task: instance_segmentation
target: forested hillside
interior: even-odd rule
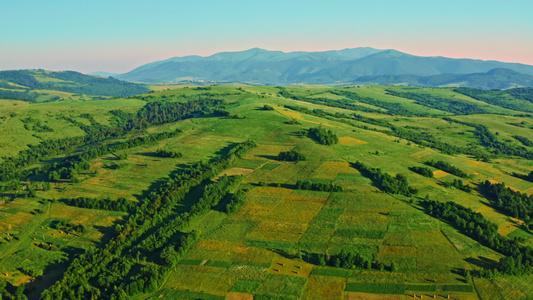
[[[108,78],[86,75],[73,71],[55,72],[40,70],[15,70],[11,71],[0,71],[0,99],[9,99],[35,102],[46,97],[48,101],[53,101],[63,99],[74,94],[81,94],[93,96],[124,97],[146,93],[149,91],[147,87],[139,84],[122,81],[112,78]],[[54,91],[66,92],[64,94],[54,94]]]

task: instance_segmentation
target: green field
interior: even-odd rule
[[[532,275],[497,274],[489,277],[466,278],[464,270],[477,271],[496,267],[505,256],[425,212],[422,200],[451,201],[472,209],[497,226],[499,235],[516,238],[521,245],[533,247],[533,236],[524,220],[495,209],[478,186],[487,180],[498,182],[529,195],[533,194],[533,183],[512,175],[530,173],[533,165],[525,152],[517,156],[496,151],[479,139],[472,124],[484,124],[499,143],[516,150],[519,143],[511,137],[517,135],[533,139],[533,129],[509,124],[523,122],[533,125],[533,116],[485,103],[447,89],[370,86],[341,88],[317,87],[284,87],[290,98],[277,87],[262,86],[158,87],[158,91],[126,98],[88,101],[72,100],[32,103],[1,99],[0,156],[5,164],[43,141],[80,138],[95,133],[86,127],[130,129],[84,143],[74,144],[51,155],[40,156],[23,166],[13,167],[18,173],[35,167],[53,169],[70,158],[103,146],[110,147],[138,138],[181,130],[175,135],[86,158],[87,168],[52,181],[46,171],[3,182],[0,203],[0,280],[7,281],[9,294],[24,283],[27,297],[38,300],[40,294],[66,297],[156,299],[234,299],[307,299],[364,297],[406,297],[415,294],[462,299],[523,299],[533,298],[533,288],[527,284]],[[196,110],[176,121],[168,121],[170,114],[137,127],[137,112],[154,102],[179,107],[200,99],[222,99],[225,103],[209,109]],[[456,114],[386,93],[390,90],[426,94],[483,107],[483,114]],[[201,160],[211,167],[249,139],[257,146],[231,160],[206,178],[179,186],[162,199],[167,187],[190,178],[178,177]],[[417,194],[385,193],[383,186],[353,165],[358,161],[391,176],[402,175]],[[220,200],[201,213],[191,214],[197,203],[208,200],[208,187],[224,180],[224,176],[242,175],[241,180],[223,192]],[[435,177],[429,178],[409,170],[430,160],[447,162],[468,174],[464,179],[429,166]],[[125,198],[128,209],[77,207],[68,200],[80,197],[103,200],[105,204]],[[308,137],[306,131],[318,127],[333,131],[339,142],[328,147]],[[367,267],[335,265],[335,258],[347,251],[372,264]],[[308,180],[315,185],[339,185],[343,190],[334,192],[296,188],[296,182]],[[228,213],[226,206],[240,189],[246,197],[235,213]],[[308,158],[300,161],[278,161],[278,153],[294,150]],[[474,189],[470,193],[442,184],[458,178]],[[85,229],[74,233],[56,226],[60,221]],[[188,249],[179,248],[187,235],[199,234]],[[85,282],[77,282],[80,275],[68,267],[73,265],[87,273]],[[165,227],[183,218],[189,221],[174,231]],[[182,154],[175,158],[157,156],[160,149]],[[117,110],[123,112],[135,126],[126,128]],[[360,100],[346,96],[345,91],[359,95]],[[107,261],[105,257],[116,252],[122,254]],[[41,130],[45,124],[53,130]]]

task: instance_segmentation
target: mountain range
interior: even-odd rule
[[[398,84],[422,86],[464,86],[488,89],[524,86],[533,86],[533,66],[524,64],[468,59],[458,59],[442,57],[425,57],[412,55],[395,50],[382,50],[367,47],[317,52],[293,52],[271,51],[257,48],[236,52],[222,52],[207,57],[197,56],[176,57],[143,65],[127,73],[113,76],[122,80],[144,82],[210,81],[221,83],[243,83],[272,85],[279,84],[331,84],[335,85],[354,84]]]

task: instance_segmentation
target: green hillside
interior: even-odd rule
[[[68,99],[86,100],[87,99],[103,99],[111,97],[126,97],[140,94],[148,92],[148,88],[142,85],[118,80],[113,78],[108,78],[86,75],[72,71],[56,72],[40,70],[15,70],[11,71],[0,71],[0,99],[5,99],[18,100],[30,102],[47,102]]]
[[[505,91],[483,91],[471,89],[374,86],[333,88],[321,86],[207,86],[165,90],[118,99],[82,101],[73,100],[39,103],[0,99],[0,142],[0,293],[4,299],[152,299],[401,299],[416,297],[450,299],[528,299],[533,297],[533,181],[533,122],[530,88]]]

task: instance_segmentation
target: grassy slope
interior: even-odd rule
[[[235,87],[220,86],[207,91],[190,88],[158,92],[143,100],[154,101],[163,96],[172,101],[185,101],[180,95],[192,95],[208,92],[227,99],[229,112],[247,118],[198,118],[150,128],[149,133],[179,128],[185,132],[174,138],[123,151],[129,154],[121,169],[111,170],[104,166],[113,157],[105,156],[91,161],[92,169],[80,176],[80,184],[58,183],[48,192],[38,192],[38,196],[47,199],[81,196],[102,197],[123,196],[135,201],[151,183],[171,172],[178,165],[212,157],[232,144],[249,139],[255,140],[259,146],[235,164],[229,172],[249,174],[241,187],[248,189],[247,202],[238,213],[230,216],[215,210],[188,229],[202,230],[202,237],[168,279],[163,288],[222,296],[232,292],[246,292],[254,294],[276,294],[312,298],[316,291],[331,291],[331,295],[350,297],[350,292],[344,292],[346,285],[376,282],[395,284],[463,284],[462,277],[452,273],[454,269],[475,268],[489,260],[497,261],[501,255],[456,232],[453,228],[426,215],[404,197],[383,194],[347,163],[358,160],[392,174],[403,173],[422,196],[441,201],[452,200],[477,210],[499,226],[501,235],[522,235],[533,245],[533,235],[519,229],[519,224],[489,207],[477,191],[470,194],[440,186],[438,182],[453,180],[453,175],[430,179],[411,172],[407,168],[431,159],[445,160],[466,171],[472,178],[465,181],[472,184],[489,179],[495,179],[524,191],[533,192],[533,184],[508,176],[505,172],[533,170],[531,162],[516,158],[483,163],[464,156],[448,156],[432,149],[425,149],[382,133],[355,128],[344,123],[293,112],[282,107],[296,101],[279,97],[275,87],[242,87],[244,94]],[[60,263],[62,252],[53,255],[31,246],[34,237],[79,250],[89,243],[96,244],[112,234],[112,226],[125,214],[76,208],[54,203],[47,207],[34,199],[16,199],[0,206],[0,232],[5,253],[0,259],[0,275],[17,284],[33,280],[18,269],[23,261],[47,270]],[[34,104],[3,100],[2,120],[6,125],[3,134],[2,156],[13,155],[26,144],[40,142],[33,132],[25,129],[20,119],[30,116],[40,118],[54,129],[54,133],[37,133],[44,138],[81,135],[84,131],[56,118],[61,115],[75,117],[88,112],[101,124],[109,124],[111,108],[134,112],[146,102],[136,99],[119,99],[104,101],[80,101]],[[319,267],[290,258],[299,246],[304,252],[336,254],[344,246],[372,255],[387,264],[394,262],[399,268],[398,272],[353,270],[332,276],[320,275]],[[462,145],[477,142],[471,133],[459,134],[472,128],[431,118],[410,118],[378,115],[397,126],[419,126],[447,142]],[[531,118],[487,115],[454,117],[463,121],[483,123],[493,131],[499,131],[502,141],[513,135],[531,136],[531,130],[506,124],[525,120],[531,123]],[[491,280],[475,280],[480,294],[485,300],[498,293],[508,297],[509,289],[518,295],[533,296],[530,286],[517,284],[527,278],[514,279],[512,286],[508,277]],[[330,147],[319,145],[310,139],[296,137],[295,131],[320,125],[334,131],[341,139],[341,143]],[[343,194],[292,190],[284,187],[306,179],[337,183],[345,188]],[[358,94],[404,104],[413,111],[445,114],[383,93],[384,87],[353,87]],[[51,220],[59,218],[81,223],[90,229],[80,237],[63,236],[48,227]],[[296,163],[275,161],[276,154],[293,148],[307,155],[310,160]],[[180,159],[163,159],[149,155],[161,147],[185,153]],[[333,112],[352,113],[347,110],[316,105],[298,101],[297,105]],[[300,90],[290,87],[296,93],[322,95],[328,88],[315,89],[308,87]],[[262,248],[265,242],[289,250],[278,252]],[[5,241],[8,232],[19,236],[19,241]],[[258,187],[260,181],[273,185],[280,183],[282,187]],[[304,266],[300,274],[295,274],[291,264]],[[275,111],[264,111],[259,108],[266,104],[274,106]],[[286,125],[291,118],[297,119],[302,125]],[[475,299],[477,293],[454,294]],[[436,93],[441,90],[423,89],[424,93]],[[39,208],[43,213],[31,214]]]

